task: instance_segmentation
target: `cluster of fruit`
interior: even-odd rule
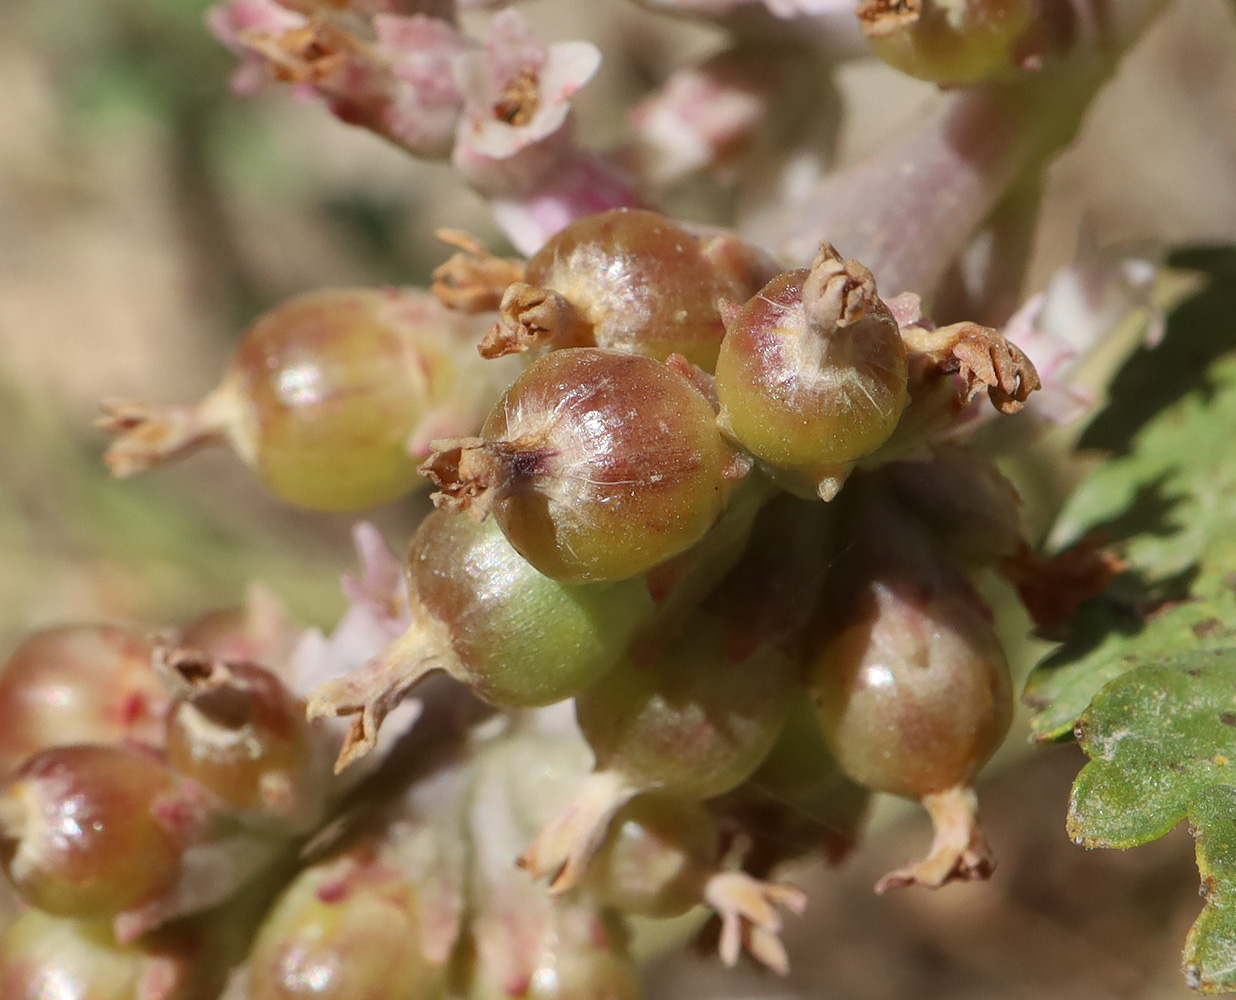
[[[28,638],[0,675],[3,765],[11,777],[0,803],[0,845],[9,879],[29,906],[0,947],[4,996],[30,997],[50,974],[82,982],[81,997],[168,1000],[217,995],[217,974],[246,950],[247,928],[258,927],[243,988],[255,1000],[312,995],[350,1000],[640,995],[626,944],[626,916],[668,917],[705,903],[719,915],[721,956],[733,963],[743,946],[772,969],[786,968],[777,907],[802,908],[798,890],[767,880],[783,862],[822,848],[836,856],[852,845],[872,790],[922,801],[938,831],[926,859],[887,875],[879,887],[985,877],[992,865],[977,823],[973,777],[1006,736],[1013,701],[1007,663],[972,574],[1009,565],[1021,546],[1016,493],[988,461],[955,441],[983,389],[998,410],[1012,413],[1038,384],[1032,364],[995,330],[966,323],[936,329],[909,294],[885,302],[867,269],[825,245],[810,268],[785,271],[729,234],[687,227],[651,212],[619,209],[573,223],[526,263],[495,259],[471,241],[438,272],[435,292],[326,291],[281,305],[253,325],[221,387],[195,407],[106,406],[112,468],[126,474],[213,440],[227,441],[280,497],[317,509],[353,510],[391,499],[431,478],[437,506],[412,538],[404,583],[386,595],[405,631],[361,666],[302,693],[290,679],[291,631],[255,614],[221,613],[156,639],[113,627],[60,628]],[[376,747],[379,727],[415,686],[422,712],[403,742],[369,768],[342,769]],[[548,707],[573,699],[574,721]]]

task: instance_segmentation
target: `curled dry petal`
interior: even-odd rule
[[[902,329],[902,336],[910,350],[931,359],[943,372],[956,372],[962,378],[964,399],[968,401],[980,390],[986,389],[993,406],[1002,413],[1017,413],[1031,393],[1041,387],[1038,374],[1028,357],[1014,344],[994,329],[969,322],[964,322],[933,330],[913,326]]]
[[[483,357],[494,358],[525,351],[551,342],[557,347],[590,346],[592,328],[565,296],[555,291],[518,281],[507,288],[500,305],[501,317],[482,342],[479,349]]]
[[[374,39],[368,42],[320,14],[310,18],[289,12],[265,0],[234,0],[213,9],[209,22],[218,38],[246,59],[234,86],[250,91],[264,78],[301,85],[327,102],[333,114],[350,124],[364,126],[419,156],[439,158],[449,155],[463,99],[453,75],[453,63],[468,46],[467,40],[447,21],[423,15],[379,14],[372,19]]]
[[[469,234],[457,230],[441,229],[435,234],[439,240],[460,250],[433,271],[432,293],[447,307],[469,314],[497,310],[509,286],[523,279],[525,269],[522,261],[494,256],[479,240]]]
[[[986,880],[996,867],[978,822],[977,798],[972,788],[959,787],[922,797],[922,803],[930,814],[934,825],[934,837],[926,858],[893,871],[880,879],[875,888],[877,893],[914,884],[937,888],[952,880]]]
[[[760,881],[741,871],[718,873],[709,878],[703,893],[704,901],[716,911],[722,924],[719,946],[720,957],[728,967],[736,965],[744,944],[756,959],[778,974],[785,975],[789,970],[788,957],[779,936],[782,925],[777,907],[781,906],[798,915],[805,911],[806,895],[794,886]]]

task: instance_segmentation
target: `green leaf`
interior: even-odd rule
[[[1084,482],[1066,506],[1053,536],[1065,544],[1097,529],[1111,536],[1131,568],[1104,596],[1085,605],[1065,644],[1036,668],[1026,689],[1026,701],[1036,710],[1031,729],[1038,740],[1066,737],[1098,690],[1137,664],[1187,648],[1219,648],[1236,645],[1236,364],[1236,355],[1215,355],[1236,345],[1236,284],[1227,255],[1214,267],[1209,286],[1174,310],[1164,343],[1135,357],[1118,380],[1112,403],[1091,427],[1101,427],[1104,443],[1113,444],[1113,413],[1139,429],[1124,454],[1109,460]],[[1159,407],[1148,412],[1147,400]]]
[[[1236,648],[1206,652],[1192,651],[1136,667],[1103,687],[1077,725],[1081,745],[1091,760],[1082,770],[1074,786],[1068,818],[1069,836],[1088,847],[1128,848],[1159,838],[1186,818],[1195,837],[1205,908],[1189,934],[1184,957],[1185,975],[1192,987],[1206,993],[1236,991]]]

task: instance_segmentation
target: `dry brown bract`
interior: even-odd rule
[[[1041,382],[1033,363],[1019,348],[994,329],[971,322],[963,322],[933,330],[913,326],[902,328],[902,336],[908,349],[931,360],[943,371],[960,375],[964,382],[964,397],[966,401],[985,388],[993,405],[1000,413],[1009,414],[1018,412],[1031,392],[1041,388]]]
[[[465,232],[449,229],[439,229],[435,235],[441,241],[460,250],[433,271],[432,293],[447,307],[469,314],[498,310],[508,286],[523,279],[525,269],[522,261],[494,256],[479,240]]]
[[[923,0],[861,0],[857,12],[864,31],[869,36],[880,36],[892,33],[914,24],[922,17],[924,4]]]

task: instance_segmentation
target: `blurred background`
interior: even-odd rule
[[[274,501],[229,454],[215,451],[123,483],[111,483],[99,460],[104,440],[91,423],[103,396],[187,402],[213,386],[247,321],[282,297],[321,286],[424,282],[446,253],[431,235],[440,225],[469,230],[500,247],[485,206],[443,166],[420,164],[280,89],[240,101],[227,91],[233,60],[202,28],[203,0],[4,0],[0,50],[0,643],[6,651],[22,631],[54,621],[105,619],[163,624],[239,599],[248,580],[263,579],[308,621],[328,626],[342,608],[336,577],[350,562],[349,519],[295,511]],[[874,897],[869,888],[879,874],[921,851],[929,835],[926,818],[894,807],[877,814],[878,831],[841,871],[804,870],[812,909],[787,932],[794,970],[785,982],[687,955],[659,961],[649,969],[650,994],[659,998],[856,998],[1185,997],[1178,952],[1199,907],[1190,837],[1183,831],[1131,854],[1083,852],[1063,834],[1068,788],[1083,758],[1073,746],[1031,750],[1015,737],[983,788],[986,818],[1000,868],[992,883]],[[1078,140],[1051,169],[1029,290],[1072,259],[1082,233],[1096,244],[1161,245],[1236,240],[1236,12],[1229,0],[1178,0],[1095,104]],[[578,102],[585,139],[602,148],[622,140],[625,108],[678,64],[719,48],[721,33],[660,18],[621,0],[537,0],[524,7],[546,39],[590,38],[602,45],[607,62]],[[837,157],[848,162],[915,120],[939,95],[876,65],[853,64],[840,71],[844,116]],[[684,214],[723,222],[730,192],[708,184],[673,194],[668,204]],[[397,549],[425,508],[423,497],[373,513]],[[1044,646],[1027,644],[1021,657],[1022,675]]]

